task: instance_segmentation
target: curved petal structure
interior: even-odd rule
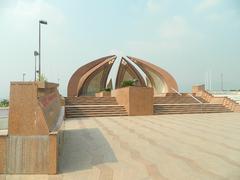
[[[111,78],[106,87],[107,88],[112,90],[113,88],[113,83]]]
[[[98,92],[105,89],[106,87],[108,76],[116,57],[112,57],[107,59],[93,68],[84,75],[81,79],[79,84],[78,91],[79,92],[78,96],[93,96]]]
[[[116,79],[115,87],[120,88],[123,81],[128,80],[136,79],[137,81],[136,85],[144,87],[153,87],[156,95],[163,93],[169,93],[178,91],[178,86],[175,80],[168,72],[157,66],[143,60],[137,58],[131,57],[126,58],[122,57],[118,71]],[[87,64],[79,68],[72,76],[69,82],[68,87],[68,97],[87,96],[94,96],[98,92],[106,88],[112,88],[112,80],[107,84],[108,77],[111,69],[117,57],[114,55],[112,56],[108,56],[98,59]],[[140,72],[136,67],[137,66],[145,73],[146,77],[146,82]]]
[[[129,80],[133,80],[133,79],[137,80],[136,85],[137,86],[147,87],[146,86],[146,84],[142,76],[136,68],[124,58],[122,58],[118,71],[116,82],[115,88],[120,88],[123,81]]]
[[[136,58],[132,57],[128,57],[129,59],[141,68],[144,73],[146,74],[147,78],[147,86],[149,87],[153,87],[156,95],[163,93],[169,93],[173,92],[178,91],[178,86],[175,80],[168,72],[161,68],[157,66],[143,60]]]
[[[68,97],[71,97],[83,95],[93,95],[106,87],[107,78],[113,64],[116,58],[116,56],[108,56],[96,60],[89,63],[79,68],[72,76],[68,84]]]

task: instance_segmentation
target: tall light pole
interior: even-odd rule
[[[37,70],[37,56],[40,54],[36,51],[34,51],[35,63],[34,77],[34,81],[36,81],[36,76],[38,71]]]
[[[39,71],[38,69],[39,73],[38,71],[39,76],[39,80],[40,82],[41,72],[41,24],[47,25],[47,21],[41,20],[39,22],[39,52],[38,50],[39,56]]]

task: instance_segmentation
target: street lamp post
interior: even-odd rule
[[[35,61],[35,66],[34,77],[34,81],[36,81],[36,77],[38,71],[39,72],[38,70],[37,72],[37,56],[40,54],[36,51],[34,51]]]
[[[47,21],[41,20],[39,22],[39,52],[38,50],[39,56],[39,68],[38,72],[39,76],[39,80],[40,82],[41,70],[41,24],[47,25]]]

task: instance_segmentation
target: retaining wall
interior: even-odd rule
[[[12,82],[10,90],[10,105],[9,112],[8,133],[4,136],[0,136],[0,173],[21,174],[57,174],[58,146],[58,132],[64,117],[64,111],[61,105],[60,96],[57,88],[58,84],[42,82]]]

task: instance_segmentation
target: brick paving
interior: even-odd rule
[[[63,133],[63,145],[60,152],[60,163],[59,168],[60,174],[55,176],[39,175],[1,175],[0,179],[7,180],[30,180],[34,179],[49,180],[108,180],[146,180],[150,179],[159,180],[220,180],[227,179],[236,180],[240,179],[240,113],[227,113],[225,114],[201,114],[179,115],[146,116],[138,117],[121,117],[87,118],[66,120],[62,127]]]

